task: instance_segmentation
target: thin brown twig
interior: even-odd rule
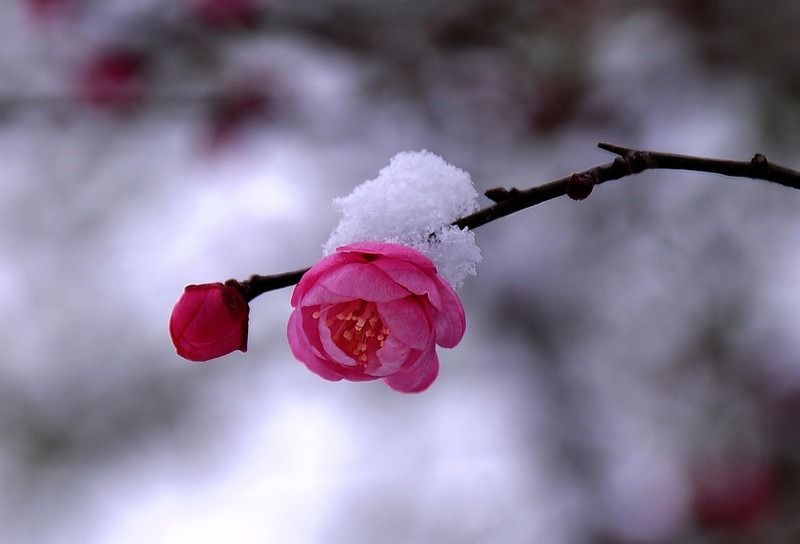
[[[770,163],[764,155],[756,153],[750,161],[738,161],[638,150],[607,143],[599,143],[597,147],[618,155],[613,161],[558,179],[525,190],[497,188],[488,190],[485,195],[496,203],[459,219],[452,225],[473,229],[516,212],[564,195],[579,201],[588,197],[595,185],[641,173],[646,170],[667,169],[714,173],[732,177],[756,179],[775,183],[800,190],[800,172]],[[296,284],[309,269],[305,268],[289,272],[271,275],[253,275],[248,280],[238,283],[248,301],[263,293]]]

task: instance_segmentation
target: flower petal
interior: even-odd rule
[[[384,273],[369,263],[348,263],[334,269],[319,279],[319,284],[332,293],[354,299],[361,299],[374,302],[385,302],[402,298],[411,294],[407,290],[396,283]]]
[[[376,365],[371,367],[372,361],[370,360],[366,370],[372,375],[383,377],[395,373],[402,368],[407,361],[411,352],[408,346],[397,340],[389,337],[383,347],[376,351]]]
[[[466,327],[466,319],[464,309],[457,294],[451,285],[439,277],[435,278],[439,286],[439,291],[442,302],[442,306],[435,319],[436,343],[442,347],[451,348],[456,346],[463,337]]]
[[[313,306],[326,306],[352,300],[352,297],[331,292],[321,284],[317,283],[309,288],[304,296],[297,302],[304,307]]]
[[[439,368],[438,356],[433,348],[427,354],[422,364],[417,367],[413,372],[399,372],[383,378],[385,383],[394,390],[407,393],[416,393],[421,392],[428,388],[438,376]]]
[[[429,343],[432,331],[427,317],[421,306],[411,296],[401,299],[377,304],[378,311],[384,324],[390,331],[389,338],[394,339],[414,349],[423,350]]]
[[[337,381],[343,378],[352,381],[370,381],[378,378],[364,372],[360,366],[355,368],[342,365],[332,360],[325,350],[319,337],[319,330],[316,319],[312,317],[316,308],[303,307],[294,311],[290,317],[289,327],[287,331],[293,354],[311,370],[322,377],[333,381]]]
[[[291,304],[295,308],[301,299],[305,296],[306,292],[318,282],[319,278],[334,269],[348,263],[362,261],[362,258],[355,254],[341,253],[335,253],[325,258],[318,263],[304,274],[292,293]]]
[[[325,361],[316,355],[312,349],[312,346],[304,330],[302,312],[299,310],[294,310],[290,317],[287,329],[287,334],[290,348],[294,356],[308,367],[311,371],[328,380],[335,381],[341,380],[344,376],[330,367]]]
[[[338,347],[333,340],[330,329],[326,322],[328,315],[328,309],[320,313],[318,326],[319,336],[321,343],[327,355],[337,363],[348,367],[357,366],[357,362]]]
[[[442,302],[439,292],[438,284],[434,281],[435,270],[433,274],[428,271],[424,271],[417,266],[409,262],[395,259],[378,257],[372,264],[384,272],[393,280],[411,292],[418,295],[426,295],[434,306],[440,310]]]
[[[436,268],[433,262],[426,256],[420,252],[410,247],[404,245],[392,243],[372,241],[358,242],[337,248],[336,253],[341,254],[356,253],[378,255],[409,262],[426,272],[436,274]]]

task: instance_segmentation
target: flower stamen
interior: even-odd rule
[[[332,339],[343,351],[364,367],[372,354],[383,346],[390,331],[385,327],[379,314],[375,303],[362,300],[357,300],[346,304],[340,305],[334,319],[330,319],[326,321],[331,331]]]

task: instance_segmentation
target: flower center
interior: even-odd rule
[[[334,306],[327,312],[328,318],[326,323],[330,330],[333,340],[340,349],[364,366],[370,355],[382,347],[389,336],[390,332],[381,319],[375,303],[362,300],[356,300]],[[313,317],[317,318],[319,314],[315,312]]]

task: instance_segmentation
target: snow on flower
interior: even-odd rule
[[[236,350],[247,352],[249,305],[236,287],[219,283],[197,285],[188,285],[173,310],[170,320],[170,334],[178,354],[186,359],[197,362],[205,361],[225,355]]]
[[[288,339],[293,354],[311,370],[325,379],[360,381],[382,379],[390,388],[407,393],[420,392],[429,387],[438,374],[439,366],[436,345],[449,348],[458,344],[465,332],[465,314],[460,301],[452,286],[440,277],[433,262],[423,254],[406,246],[392,243],[365,241],[341,247],[309,270],[295,288],[291,301],[294,308],[288,324]]]
[[[475,266],[481,259],[480,250],[474,242],[474,232],[449,225],[454,221],[478,209],[477,194],[469,174],[447,163],[440,157],[428,151],[402,152],[391,159],[390,164],[381,170],[377,178],[360,184],[350,195],[333,200],[334,204],[342,213],[342,219],[324,246],[324,254],[330,255],[340,246],[363,240],[376,240],[407,245],[428,256],[435,264],[439,274],[456,287],[460,286],[466,276],[475,274]]]

